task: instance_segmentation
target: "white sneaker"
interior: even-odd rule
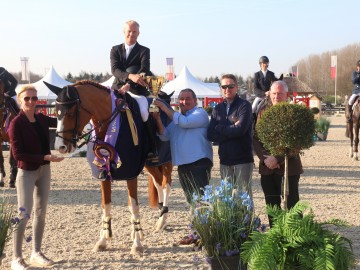
[[[23,258],[16,258],[18,259],[14,259],[11,263],[11,269],[14,270],[24,270],[29,269],[28,266],[25,262]]]
[[[40,252],[33,252],[31,255],[30,260],[30,264],[33,265],[41,267],[45,267],[53,265],[54,263],[55,262],[50,259],[48,259],[45,255]]]

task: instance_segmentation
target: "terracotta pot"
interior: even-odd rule
[[[211,269],[214,270],[247,270],[247,266],[246,264],[242,264],[240,267],[240,256],[238,255],[234,256],[226,256],[216,257],[211,259]]]

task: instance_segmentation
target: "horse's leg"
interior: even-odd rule
[[[2,146],[1,144],[0,151],[0,187],[4,187],[4,178],[6,175],[4,165],[4,160]],[[2,143],[1,139],[0,142]]]
[[[160,166],[156,167],[145,166],[149,174],[149,195],[150,207],[156,207],[155,197],[158,201],[157,202],[160,213],[160,215],[155,227],[155,231],[159,231],[165,229],[167,225],[168,207],[169,207],[168,200],[170,194],[171,188],[171,176],[172,166],[170,162]],[[156,189],[156,194],[152,189]]]
[[[9,150],[10,154],[9,156],[10,172],[10,178],[9,185],[11,188],[15,188],[15,185],[17,173],[18,171],[17,162],[14,157],[11,150],[11,146]]]
[[[352,158],[353,158],[354,153],[353,150],[353,135],[354,137],[353,130],[353,122],[349,123],[347,123],[347,134],[350,140],[350,146],[351,144],[350,148],[349,157]]]
[[[359,118],[358,120],[356,116],[356,122],[354,124],[354,133],[355,131],[354,138],[354,160],[358,160],[358,152],[359,136]]]
[[[134,255],[138,255],[143,253],[144,249],[141,243],[144,237],[143,234],[140,222],[140,218],[138,201],[137,194],[137,178],[133,178],[135,179],[127,180],[128,194],[128,203],[129,209],[131,213],[131,220],[132,228],[131,237],[133,241],[133,244],[130,253]]]
[[[169,208],[169,195],[170,197],[172,179],[171,176],[173,167],[172,162],[167,162],[169,163],[166,163],[161,166],[162,176],[162,186],[164,197],[162,210],[161,208],[160,213],[160,217],[158,221],[157,226],[158,230],[162,230],[166,228],[167,224],[168,210],[169,212],[168,206]]]
[[[92,250],[96,252],[100,251],[104,251],[106,248],[107,240],[110,240],[112,236],[111,219],[112,219],[111,214],[111,182],[110,180],[106,180],[104,181],[100,181],[102,196],[102,205],[103,213],[101,223],[100,237],[95,246]]]

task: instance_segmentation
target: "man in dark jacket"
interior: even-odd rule
[[[251,183],[253,168],[252,124],[252,115],[251,104],[247,101],[240,98],[237,94],[238,87],[236,77],[231,74],[222,75],[221,82],[222,93],[224,97],[224,101],[218,104],[213,111],[207,133],[208,139],[219,144],[218,150],[220,161],[220,170],[222,179],[229,178],[235,185],[240,190],[248,192],[251,197],[252,195]]]
[[[261,184],[265,197],[265,201],[267,205],[275,206],[281,207],[281,196],[282,184],[284,173],[284,157],[270,155],[258,138],[255,131],[253,142],[255,152],[259,159],[259,172],[261,175]],[[299,182],[300,176],[303,172],[301,160],[299,155],[293,156],[288,159],[289,163],[288,167],[289,179],[289,192],[287,206],[288,209],[292,208],[299,200]],[[263,100],[259,106],[262,106],[258,111],[257,119],[260,119],[265,110],[271,106],[283,102],[287,102],[287,96],[288,88],[285,82],[281,81],[277,81],[272,84],[269,97]],[[272,220],[270,216],[269,217],[270,226],[272,226]]]

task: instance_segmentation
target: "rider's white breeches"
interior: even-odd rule
[[[252,113],[256,113],[256,110],[258,105],[261,101],[263,98],[257,97],[256,97],[253,102],[252,105]]]
[[[358,94],[352,94],[350,98],[349,99],[349,105],[353,105],[355,99],[357,95]]]
[[[134,94],[129,91],[130,92],[126,92],[132,97],[136,100],[139,106],[141,115],[143,122],[146,122],[148,119],[149,115],[148,106],[149,106],[146,97]]]

